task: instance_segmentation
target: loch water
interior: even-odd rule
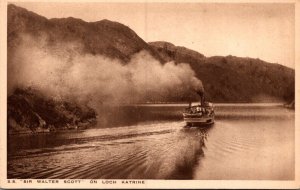
[[[8,135],[7,178],[57,179],[166,179],[231,180],[294,180],[295,152],[295,112],[278,104],[215,104],[216,121],[211,127],[185,127],[181,114],[186,104],[145,104],[143,105],[131,105],[99,109],[97,126],[84,130],[74,130],[52,133],[13,135]]]

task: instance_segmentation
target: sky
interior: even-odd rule
[[[98,3],[83,3],[31,2],[18,2],[13,4],[23,7],[40,15],[50,18],[75,17],[90,22],[106,19],[119,22],[128,26],[147,42],[156,41],[166,41],[178,46],[183,46],[197,51],[207,56],[223,56],[232,55],[242,57],[247,57],[258,58],[273,63],[278,63],[293,68],[295,67],[295,13],[293,4],[283,3]]]

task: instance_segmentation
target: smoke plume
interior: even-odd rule
[[[141,51],[133,55],[127,64],[117,59],[113,59],[100,55],[93,55],[84,52],[81,44],[76,42],[59,44],[59,43],[48,45],[50,44],[46,37],[37,39],[24,34],[20,43],[9,56],[8,71],[8,80],[9,94],[17,87],[27,88],[28,87],[38,89],[46,95],[58,99],[70,99],[92,105],[100,103],[129,103],[151,101],[167,101],[170,97],[183,96],[188,93],[191,93],[191,89],[198,91],[203,91],[203,87],[201,81],[195,77],[195,74],[188,64],[176,64],[173,62],[162,64],[154,58],[146,51]]]

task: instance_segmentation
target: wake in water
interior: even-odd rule
[[[9,178],[73,178],[102,179],[124,179],[128,178],[137,179],[191,179],[193,176],[195,165],[197,165],[199,157],[203,156],[203,148],[208,133],[207,129],[191,128],[183,128],[184,123],[170,122],[164,123],[138,126],[104,129],[93,129],[83,132],[81,136],[65,134],[64,138],[69,140],[62,141],[60,146],[45,148],[38,148],[34,150],[21,150],[16,154],[11,156],[11,160],[8,166],[9,170],[8,174]],[[43,138],[54,138],[45,136]]]

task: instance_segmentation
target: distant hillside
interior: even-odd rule
[[[156,50],[165,61],[174,61],[178,63],[184,62],[189,63],[195,72],[197,77],[202,80],[206,93],[207,98],[215,102],[257,102],[280,101],[292,101],[294,97],[295,71],[293,69],[277,64],[268,63],[258,59],[229,56],[224,57],[222,56],[206,57],[201,54],[183,47],[179,47],[167,42],[150,42],[149,45]]]
[[[158,53],[162,58],[164,61],[165,62],[172,61],[176,61],[177,63],[184,62],[189,63],[196,62],[206,57],[204,55],[197,52],[184,47],[178,46],[172,45],[174,44],[167,42],[159,41],[157,42],[149,42],[148,44],[153,48],[158,51]]]
[[[142,50],[146,50],[160,62],[174,61],[178,63],[184,62],[189,64],[196,73],[197,77],[202,80],[206,91],[207,98],[215,102],[261,102],[277,100],[283,100],[290,101],[294,99],[294,90],[295,74],[294,70],[281,65],[268,63],[258,59],[246,58],[241,58],[233,56],[221,57],[222,56],[206,57],[200,53],[183,47],[179,47],[167,42],[155,42],[147,43],[140,38],[135,32],[125,25],[107,20],[103,20],[96,22],[86,22],[82,20],[74,18],[61,18],[49,19],[11,4],[8,7],[8,64],[10,64],[10,57],[13,56],[14,48],[19,44],[20,38],[20,34],[30,34],[34,36],[40,36],[46,34],[50,38],[49,43],[64,42],[78,42],[82,43],[86,52],[93,54],[99,54],[122,60],[125,64],[129,60],[131,55]],[[185,100],[181,96],[180,101]]]

